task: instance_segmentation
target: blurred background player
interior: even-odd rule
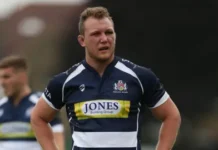
[[[1,85],[0,86],[0,98],[1,98],[5,95],[3,93],[3,89]]]
[[[31,128],[30,121],[30,114],[34,105],[37,103],[38,99],[41,95],[41,92],[33,92],[30,87],[28,81],[28,73],[27,71],[28,67],[25,59],[21,57],[17,56],[10,56],[3,58],[0,62],[0,85],[2,86],[5,97],[0,100],[0,150],[13,150],[41,150],[41,146],[38,143]],[[56,117],[50,124],[52,128],[54,137],[57,143],[60,150],[64,150],[64,136],[63,134],[64,128],[60,120]]]

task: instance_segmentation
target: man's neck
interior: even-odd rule
[[[114,60],[114,56],[112,57],[106,61],[98,61],[93,59],[89,57],[90,58],[86,57],[86,62],[99,73],[100,76],[103,76],[103,74],[107,66]]]
[[[27,86],[22,87],[20,90],[20,92],[19,92],[15,95],[12,97],[13,101],[13,104],[16,106],[21,102],[23,98],[31,93],[31,91],[30,87],[26,85]]]

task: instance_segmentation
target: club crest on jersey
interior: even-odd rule
[[[79,86],[80,91],[83,92],[85,91],[85,85],[83,84]]]
[[[127,88],[128,88],[126,83],[121,80],[117,80],[119,81],[116,83],[114,83],[114,91],[112,92],[117,93],[128,93]]]

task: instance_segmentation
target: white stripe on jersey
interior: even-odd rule
[[[143,95],[144,93],[144,89],[140,80],[134,71],[126,66],[126,65],[118,61],[116,65],[115,64],[115,68],[116,68],[126,73],[131,75],[137,79],[140,85],[142,92]]]
[[[131,148],[137,147],[137,133],[136,131],[132,132],[80,132],[74,131],[72,137],[74,141],[74,146],[86,148],[115,148],[113,147],[120,148],[128,148],[133,147]]]
[[[40,97],[36,94],[32,94],[29,98],[30,101],[35,104],[38,102],[39,98]]]
[[[8,101],[8,98],[6,97],[2,97],[4,98],[0,99],[0,107],[2,105]]]
[[[41,146],[39,145],[37,141],[0,141],[0,150],[41,150]]]
[[[161,105],[165,102],[166,102],[169,97],[169,95],[166,91],[164,94],[160,99],[155,105],[155,106],[149,108],[155,108]]]
[[[64,126],[61,124],[56,124],[58,125],[51,126],[53,132],[57,133],[61,132],[60,133],[64,132]]]
[[[140,113],[141,103],[139,101],[139,104],[137,116],[137,120],[136,125],[137,129],[136,130],[137,133],[135,138],[138,139],[137,134],[138,136],[139,126],[139,117]],[[137,143],[136,150],[138,149],[138,145]]]
[[[63,85],[62,90],[62,102],[64,102],[64,92],[65,84],[73,78],[80,74],[85,68],[82,64],[80,65],[68,76]]]

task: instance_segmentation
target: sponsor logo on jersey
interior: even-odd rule
[[[74,110],[76,115],[79,120],[83,119],[100,118],[128,118],[130,106],[130,101],[124,100],[92,100],[94,101],[90,101],[77,103],[74,105]]]
[[[50,99],[51,99],[51,94],[47,88],[46,88],[44,92],[45,96]]]
[[[116,93],[128,93],[127,88],[128,88],[126,83],[121,80],[117,80],[119,81],[116,83],[114,83],[114,88],[113,86],[114,90],[113,92]]]

